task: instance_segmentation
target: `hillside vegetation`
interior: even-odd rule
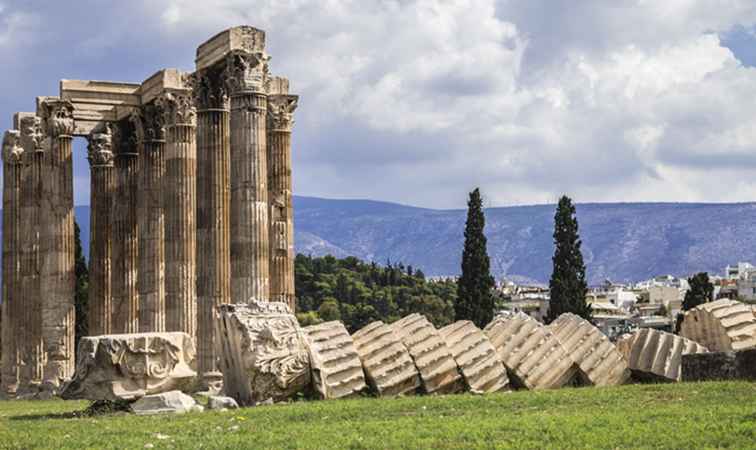
[[[610,388],[577,388],[535,392],[522,391],[481,396],[463,395],[300,402],[223,412],[192,413],[181,416],[135,416],[122,413],[108,416],[77,417],[86,406],[86,402],[40,401],[0,401],[0,448],[113,449],[282,448],[313,449],[376,448],[385,449],[412,448],[455,449],[484,448],[662,448],[679,449],[702,448],[756,448],[756,384],[744,382],[690,384],[634,385]]]

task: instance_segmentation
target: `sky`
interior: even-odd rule
[[[367,198],[435,208],[463,208],[469,191],[480,186],[487,206],[549,203],[565,192],[579,202],[627,202],[632,201],[729,202],[756,201],[756,1],[750,0],[247,0],[0,1],[0,128],[11,128],[13,112],[33,110],[35,95],[56,95],[61,78],[141,82],[162,67],[192,71],[196,46],[225,28],[245,24],[266,30],[272,73],[289,77],[293,92],[300,95],[293,138],[294,194],[334,198]],[[75,202],[81,205],[89,202],[89,178],[84,139],[77,139],[75,150]]]

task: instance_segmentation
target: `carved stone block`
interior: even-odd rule
[[[618,350],[622,353],[626,360],[634,378],[646,381],[679,381],[681,376],[680,372],[682,355],[708,352],[706,348],[695,342],[680,336],[657,330],[645,328],[639,330],[632,334],[623,336],[617,343]]]
[[[195,356],[195,347],[192,339],[189,335],[179,332],[164,332],[97,336],[81,338],[78,349],[78,358],[75,374],[71,381],[64,385],[60,396],[66,399],[106,400],[110,401],[135,399],[148,395],[189,388],[194,381],[196,373],[192,368]]]
[[[686,312],[680,330],[680,335],[697,342],[713,351],[743,350],[756,347],[756,319],[750,306],[739,302],[727,299],[723,299],[703,304]]]
[[[362,364],[351,337],[342,323],[337,321],[332,321],[304,328],[309,346],[310,359],[314,389],[322,399],[331,399],[347,397],[357,394],[366,387]]]
[[[357,352],[361,360],[368,382],[373,390],[380,396],[390,396],[414,393],[420,385],[419,375],[412,359],[406,347],[393,332],[390,326],[379,321],[375,321],[367,325],[352,335]]]
[[[234,398],[241,405],[251,405],[271,399],[275,401],[285,400],[307,389],[310,384],[310,363],[305,334],[286,304],[277,302],[263,302],[253,301],[248,304],[229,304],[220,306],[217,321],[217,333],[221,357],[220,368],[224,377],[224,389],[226,394]]]
[[[588,384],[598,386],[606,386],[624,384],[631,376],[625,359],[612,342],[600,330],[584,319],[574,314],[569,313],[561,315],[547,327],[552,331],[574,362],[579,366],[582,377]]]
[[[418,370],[425,393],[452,393],[464,390],[464,384],[458,370],[457,365],[443,338],[435,327],[423,316],[419,314],[412,314],[394,322],[391,326],[392,330],[407,348]]]
[[[496,349],[510,376],[510,381],[517,385],[530,389],[541,389],[560,388],[572,382],[577,374],[577,366],[552,331],[532,318],[522,313],[509,317],[499,316],[486,326],[484,331]]]
[[[507,388],[509,382],[505,368],[495,349],[486,335],[470,321],[458,321],[439,330],[452,354],[461,372],[470,391],[474,393],[487,393],[499,391]]]

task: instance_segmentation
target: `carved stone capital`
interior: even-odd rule
[[[112,146],[113,136],[111,124],[106,124],[104,130],[100,131],[93,131],[88,137],[88,153],[87,157],[91,167],[112,167],[114,156]]]
[[[8,130],[4,133],[2,148],[2,155],[4,163],[11,165],[17,165],[21,163],[24,150],[20,143],[21,134],[19,130]]]
[[[165,114],[162,105],[157,104],[157,101],[143,106],[139,109],[134,111],[131,115],[129,119],[133,126],[136,139],[138,143],[161,142],[165,142]]]
[[[46,137],[43,125],[42,118],[38,116],[27,116],[20,119],[20,126],[23,137],[24,135],[33,145],[34,152],[43,152],[44,150],[43,144]]]
[[[215,109],[228,110],[230,106],[229,103],[228,88],[225,76],[225,67],[221,65],[216,65],[196,73],[191,79],[196,105],[199,110],[210,110]]]
[[[155,105],[163,111],[163,122],[166,127],[182,125],[185,126],[196,126],[196,111],[190,89],[185,92],[166,92],[155,100]]]
[[[298,105],[298,96],[294,95],[272,95],[268,97],[268,131],[274,131],[291,132],[294,123],[293,114]]]
[[[225,76],[229,91],[231,95],[238,95],[254,93],[264,94],[267,90],[266,85],[269,78],[269,67],[268,62],[270,58],[265,52],[256,52],[252,53],[241,51],[235,51],[229,53],[226,58]]]
[[[47,122],[48,131],[51,137],[70,136],[73,134],[75,125],[73,116],[74,106],[70,101],[57,99],[48,99],[43,102],[45,118]]]

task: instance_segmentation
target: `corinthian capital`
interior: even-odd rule
[[[193,91],[196,104],[199,110],[217,109],[228,110],[229,104],[228,89],[225,76],[225,71],[223,65],[216,65],[196,73],[192,78]]]
[[[155,104],[163,113],[163,122],[165,126],[173,126],[177,125],[196,126],[196,111],[190,89],[185,92],[166,92],[155,100]]]
[[[42,125],[42,119],[38,116],[26,116],[21,118],[20,123],[21,133],[33,144],[34,152],[40,152],[44,151],[43,146],[45,135],[45,131]]]
[[[44,109],[43,109],[47,123],[49,134],[54,137],[63,136],[71,136],[74,131],[73,105],[69,100],[52,99],[48,99],[43,102]]]
[[[229,53],[226,58],[226,67],[225,71],[226,81],[231,95],[236,95],[244,93],[264,93],[266,90],[266,85],[269,75],[269,71],[268,66],[269,56],[263,52],[250,53],[242,51],[235,51]]]
[[[4,135],[2,146],[2,154],[5,164],[16,165],[20,164],[24,151],[23,147],[21,147],[20,142],[21,134],[19,130],[7,130]]]
[[[272,95],[268,97],[268,131],[282,131],[291,132],[294,123],[293,114],[298,104],[298,96],[294,95]]]
[[[134,128],[134,132],[138,142],[142,143],[147,142],[161,142],[165,141],[165,114],[162,105],[157,104],[157,101],[143,106],[131,114],[130,120]]]
[[[113,166],[114,153],[112,147],[113,135],[111,125],[108,123],[103,131],[92,131],[88,137],[88,158],[89,162],[92,167],[104,167]]]

